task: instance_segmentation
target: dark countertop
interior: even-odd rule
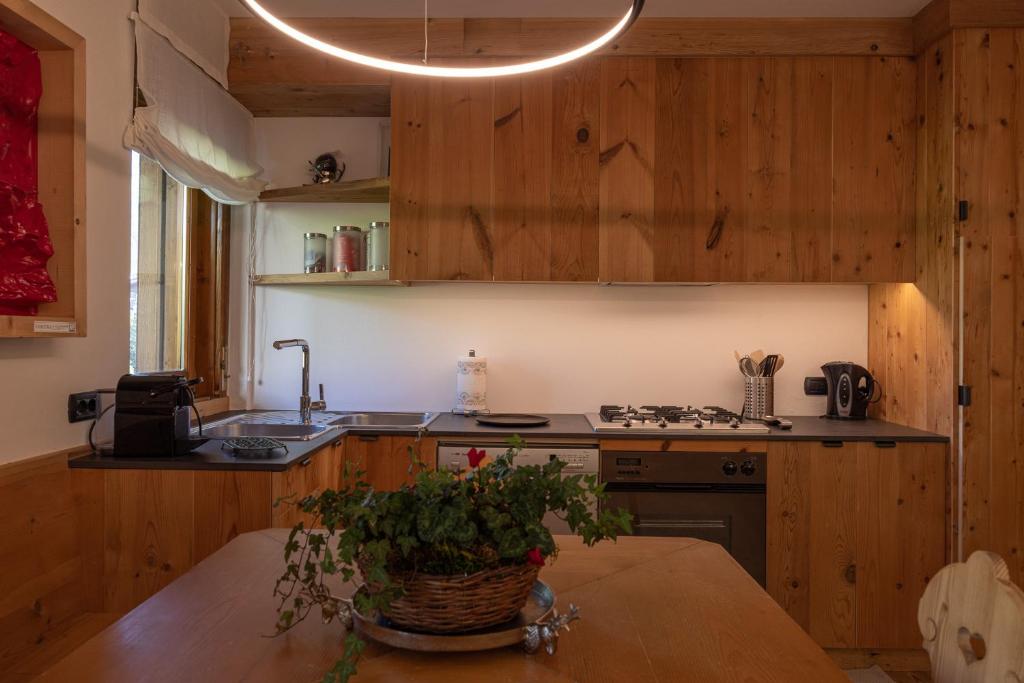
[[[550,414],[551,423],[544,427],[520,429],[515,432],[528,441],[564,438],[602,440],[640,439],[707,440],[771,440],[794,441],[878,441],[947,442],[949,437],[877,420],[848,421],[832,420],[812,416],[791,417],[794,427],[790,430],[771,429],[769,434],[713,433],[690,432],[685,434],[633,433],[595,433],[584,416],[580,414]],[[442,413],[429,427],[429,435],[441,437],[499,437],[512,433],[506,429],[478,425],[474,418]]]
[[[442,412],[428,428],[427,435],[438,438],[501,439],[516,433],[528,442],[568,439],[589,441],[633,439],[713,440],[848,441],[947,442],[949,437],[877,420],[851,421],[828,420],[818,417],[790,417],[794,424],[792,430],[773,429],[768,434],[694,433],[665,435],[654,433],[594,433],[583,414],[550,414],[551,424],[542,427],[513,430],[478,425],[473,418]],[[238,459],[220,450],[219,441],[208,442],[191,454],[179,457],[116,457],[94,453],[71,459],[69,468],[274,471],[283,471],[348,434],[416,435],[409,431],[335,428],[313,441],[288,441],[288,453],[273,458],[254,460]],[[209,417],[212,422],[230,413]]]

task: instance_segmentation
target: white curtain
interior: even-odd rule
[[[138,14],[147,25],[165,38],[181,53],[202,69],[226,89],[228,88],[227,72],[229,53],[230,24],[227,16],[214,0],[138,0]]]
[[[218,201],[229,204],[242,204],[255,201],[266,184],[260,177],[263,169],[253,161],[254,129],[252,115],[218,84],[134,13],[137,53],[137,85],[146,99],[146,106],[136,108],[133,121],[125,132],[125,145],[155,160],[174,178],[187,186],[199,188]]]

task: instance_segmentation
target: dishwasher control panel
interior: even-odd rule
[[[543,465],[556,459],[565,463],[562,475],[579,474],[598,474],[601,454],[596,446],[567,445],[553,444],[532,444],[521,450],[514,460],[515,466]],[[508,450],[508,445],[494,443],[462,444],[452,444],[440,443],[438,449],[437,468],[457,472],[466,470],[469,466],[468,452],[473,448],[487,453],[484,462],[490,462]]]

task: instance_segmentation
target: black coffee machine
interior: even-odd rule
[[[829,362],[821,367],[827,383],[827,406],[826,417],[836,419],[866,419],[868,406],[881,398],[881,386],[865,368],[851,362]],[[878,397],[874,396],[878,388]]]
[[[194,407],[194,396],[190,387],[202,382],[201,378],[188,380],[181,371],[168,373],[128,374],[121,377],[117,384],[114,423],[114,455],[121,457],[162,457],[188,454],[208,439],[191,437],[191,411]]]

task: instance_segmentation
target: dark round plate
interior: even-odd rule
[[[519,428],[544,426],[550,424],[550,418],[538,415],[526,414],[491,414],[476,417],[477,423],[482,425],[500,427],[510,427]]]

